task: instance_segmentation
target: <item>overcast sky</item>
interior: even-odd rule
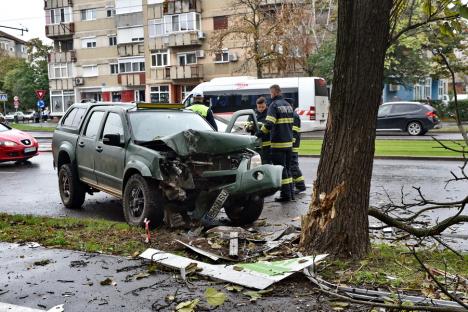
[[[29,31],[22,36],[20,31],[0,27],[0,30],[10,34],[26,41],[32,38],[38,37],[51,44],[51,42],[45,35],[45,25],[44,0],[0,0],[0,26],[8,26],[20,28],[27,28]]]

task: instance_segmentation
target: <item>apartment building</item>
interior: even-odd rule
[[[0,31],[0,53],[5,54],[11,57],[14,57],[26,59],[28,57],[26,45],[25,41],[20,39],[5,32]]]
[[[211,54],[209,40],[214,31],[228,28],[233,13],[230,1],[203,0],[45,0],[46,26],[46,35],[54,41],[54,50],[49,56],[49,69],[51,104],[52,115],[62,115],[72,103],[90,99],[98,101],[124,101],[179,102],[198,84],[213,78],[240,75],[255,75],[255,68],[240,71],[238,62],[243,56],[242,42],[229,41],[219,53]]]

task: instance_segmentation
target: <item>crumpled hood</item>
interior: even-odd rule
[[[205,131],[187,130],[173,135],[166,136],[155,141],[159,143],[162,142],[174,151],[180,156],[189,156],[195,154],[210,154],[214,155],[219,154],[224,154],[241,151],[247,148],[253,149],[258,145],[257,138],[253,136],[249,136],[215,132],[213,131]]]

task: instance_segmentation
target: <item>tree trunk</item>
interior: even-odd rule
[[[389,30],[389,21],[393,0],[376,1],[372,0],[338,0],[338,30],[331,102],[323,146],[309,211],[302,219],[301,247],[308,253],[322,252],[345,258],[360,258],[366,255],[370,246],[368,230],[368,210],[371,178],[372,174],[377,113],[382,94],[384,61]]]

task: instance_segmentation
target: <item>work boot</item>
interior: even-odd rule
[[[296,187],[295,192],[294,190],[294,194],[298,194],[302,193],[306,191],[306,187]]]
[[[275,198],[275,202],[281,202],[279,203],[285,202],[289,202],[293,199],[286,197],[277,197],[279,198]]]

